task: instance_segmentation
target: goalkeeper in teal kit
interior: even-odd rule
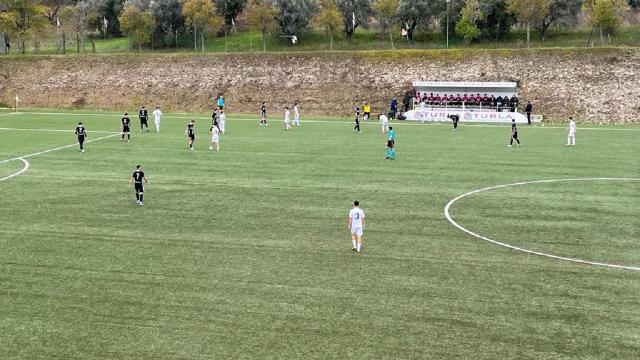
[[[389,127],[388,138],[388,140],[386,146],[386,159],[393,160],[395,159],[395,132],[393,129],[393,127]]]

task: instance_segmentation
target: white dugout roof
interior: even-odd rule
[[[416,90],[422,94],[427,93],[442,94],[478,94],[509,95],[517,94],[517,83],[513,82],[468,82],[446,81],[414,81],[412,83]]]

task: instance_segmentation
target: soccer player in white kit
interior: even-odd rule
[[[290,112],[288,107],[285,107],[284,120],[284,130],[286,131],[291,129],[290,120]]]
[[[571,116],[569,119],[568,134],[567,146],[570,146],[575,145],[576,125],[576,124]]]
[[[363,239],[363,232],[365,225],[365,214],[363,210],[359,206],[359,201],[354,201],[353,206],[349,213],[348,220],[348,228],[351,234],[352,242],[353,246],[352,251],[360,252],[361,250]]]
[[[158,134],[160,131],[160,125],[162,113],[159,106],[156,106],[155,110],[153,112],[154,119],[156,131]]]
[[[224,135],[225,134],[225,130],[226,116],[224,113],[225,112],[221,110],[219,116],[218,125],[219,131],[220,129],[220,134]]]
[[[293,125],[298,127],[299,125],[300,127],[299,116],[299,111],[298,104],[299,103],[295,102],[293,108],[294,118]]]
[[[379,121],[381,125],[382,133],[388,133],[389,129],[389,120],[387,116],[383,114],[379,114]]]
[[[218,121],[214,121],[213,125],[212,125],[210,130],[211,136],[211,147],[208,149],[212,150],[219,151],[219,135],[221,132]]]

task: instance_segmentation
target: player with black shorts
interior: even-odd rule
[[[459,119],[459,115],[453,114],[448,117],[452,120],[453,124],[454,131],[458,131],[457,130]]]
[[[260,126],[267,126],[267,113],[266,102],[263,101],[261,107],[261,117]]]
[[[518,131],[517,126],[515,122],[515,119],[512,119],[511,130],[511,137],[510,142],[508,146],[511,147],[512,147],[514,139],[517,143],[517,147],[519,147],[521,146],[520,142],[518,138]]]
[[[148,127],[148,112],[145,106],[143,106],[139,111],[139,117],[141,130],[140,128],[141,133],[146,127],[147,132],[151,132],[150,131]]]
[[[81,153],[82,152],[84,152],[84,144],[85,140],[87,137],[86,129],[84,127],[82,122],[79,122],[78,125],[75,130],[75,133],[77,137]]]
[[[143,182],[148,185],[148,181],[144,173],[141,168],[141,165],[137,165],[135,170],[132,176],[129,181],[129,188],[133,184],[135,188],[136,198],[136,204],[141,206],[144,205],[143,200],[144,189]]]
[[[354,122],[355,120],[355,125],[353,131],[358,131],[356,132],[361,133],[360,126],[360,115],[361,117],[360,109],[357,107],[356,106],[355,113],[355,117]]]
[[[125,135],[126,133],[128,140],[126,141],[130,142],[131,137],[130,135],[131,131],[130,129],[131,121],[129,117],[128,118],[128,113],[125,112],[124,115],[121,120],[122,125],[121,130],[121,141],[124,141]]]
[[[216,122],[217,123],[218,114],[218,110],[216,109],[214,109],[211,116],[212,118],[212,124],[213,126]]]
[[[193,150],[193,146],[195,139],[195,127],[194,129],[195,124],[195,120],[191,120],[187,125],[186,129],[185,130],[185,135],[188,136],[188,142],[190,151],[191,150]]]

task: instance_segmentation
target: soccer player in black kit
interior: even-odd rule
[[[267,126],[267,113],[266,102],[263,101],[261,107],[261,118],[260,125],[263,126]]]
[[[195,130],[194,126],[195,124],[195,120],[191,120],[187,125],[186,129],[185,130],[185,135],[188,136],[189,149],[193,151],[193,146],[195,139]]]
[[[82,152],[84,152],[84,142],[87,137],[86,129],[84,127],[82,122],[79,122],[78,125],[75,130],[75,133],[77,136],[78,141],[81,153]]]
[[[129,117],[128,118],[128,113],[125,112],[123,117],[121,120],[122,124],[121,137],[121,141],[124,141],[125,135],[126,133],[129,143],[131,138],[130,133],[131,132],[130,127],[131,121]]]
[[[520,142],[518,138],[518,131],[517,126],[515,122],[515,119],[512,119],[511,130],[511,137],[510,142],[508,146],[511,147],[512,147],[514,139],[517,143],[517,147],[519,147],[521,146]]]
[[[360,126],[360,111],[359,107],[356,107],[355,111],[355,125],[353,131],[358,131],[356,132],[361,133]]]
[[[143,106],[139,111],[139,117],[141,129],[141,133],[146,127],[147,132],[151,132],[150,131],[148,127],[148,112],[145,106]]]
[[[458,124],[459,120],[459,116],[454,114],[450,115],[449,116],[453,123],[454,131],[457,131]]]
[[[143,195],[144,191],[143,182],[148,185],[148,181],[144,173],[141,168],[141,165],[137,165],[135,170],[132,176],[129,181],[129,188],[133,184],[135,188],[136,198],[136,204],[141,206],[144,205],[143,200]]]

